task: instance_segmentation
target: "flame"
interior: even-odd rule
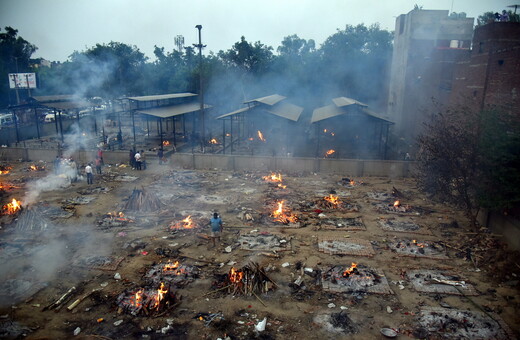
[[[130,304],[135,307],[141,307],[142,305],[142,297],[144,290],[142,288],[138,290],[135,295],[130,298]]]
[[[329,195],[325,197],[324,196],[324,201],[325,200],[330,203],[334,205],[334,207],[336,207],[342,202],[339,199],[339,197],[332,194]]]
[[[9,170],[0,170],[0,174],[8,174],[9,172]]]
[[[278,187],[282,189],[286,189],[287,187],[287,186],[280,183],[279,182]]]
[[[111,218],[112,220],[116,220],[123,221],[133,222],[133,220],[125,217],[125,214],[122,212],[114,212],[116,211],[107,213],[107,216]]]
[[[213,138],[208,142],[211,144],[218,144],[218,141],[214,138]]]
[[[393,205],[395,207],[399,207],[401,204],[399,200],[396,200]]]
[[[357,265],[356,263],[352,263],[350,268],[348,268],[344,271],[342,275],[344,276],[342,277],[347,277],[351,275],[355,269],[356,267],[357,269]]]
[[[415,240],[411,241],[413,242],[413,244],[420,248],[423,248],[427,245],[423,243],[419,243]]]
[[[30,168],[31,170],[36,171],[39,169],[34,165],[31,165]]]
[[[353,180],[350,180],[350,185],[353,186],[357,183]]]
[[[232,267],[230,270],[229,275],[229,279],[231,283],[238,283],[242,281],[244,274],[242,271],[236,270]]]
[[[160,302],[163,300],[165,295],[168,291],[165,287],[164,283],[161,282],[160,288],[157,290],[157,294],[155,295],[152,308],[156,308],[158,310],[160,306]]]
[[[326,133],[327,133],[327,129],[324,129],[323,132]]]
[[[4,214],[11,215],[12,215],[16,213],[21,210],[22,206],[21,205],[21,201],[19,201],[14,198],[13,198],[11,202],[3,206]]]
[[[180,265],[179,261],[174,262],[176,263],[172,263],[170,262],[164,265],[163,270],[164,273],[168,275],[183,275],[187,273],[187,270]]]
[[[164,145],[162,146],[166,146],[170,145],[170,142],[165,140],[165,142],[164,140],[162,144]]]
[[[326,151],[325,155],[326,157],[331,155],[335,153],[335,150],[331,149],[327,151]]]
[[[281,201],[277,203],[278,207],[277,210],[274,211],[271,216],[273,217],[275,221],[283,223],[292,223],[297,222],[297,216],[292,214],[287,214],[284,212],[284,208],[283,206],[285,201],[281,200],[283,201]]]
[[[264,176],[262,177],[265,181],[272,182],[282,182],[282,177],[281,173],[275,174],[277,173],[272,173],[268,176]]]
[[[263,135],[261,131],[259,129],[258,132],[257,132],[259,140],[260,140],[264,142],[266,141],[266,140]]]
[[[170,225],[170,229],[191,229],[195,227],[191,218],[191,215],[190,215],[186,217],[186,218],[179,222],[173,223],[175,224]]]
[[[335,133],[333,132],[331,132],[331,136],[335,136]]]
[[[232,135],[230,133],[226,133],[226,137],[230,137]]]

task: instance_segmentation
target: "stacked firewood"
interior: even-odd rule
[[[126,210],[146,212],[153,212],[161,209],[164,205],[154,193],[144,190],[134,189],[126,204],[124,208]]]
[[[252,262],[250,264],[245,266],[240,269],[231,268],[227,277],[227,283],[228,293],[234,295],[244,295],[249,296],[266,293],[271,290],[277,287],[276,283],[267,275],[263,267],[261,267],[258,263]]]

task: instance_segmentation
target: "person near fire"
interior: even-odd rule
[[[223,227],[223,223],[217,212],[215,212],[209,223],[211,227],[211,235],[213,247],[217,246],[216,245],[216,239],[218,238],[220,243],[220,238],[222,233]]]
[[[142,164],[141,154],[140,154],[138,150],[135,154],[134,159],[135,157],[135,169],[137,170],[141,170]]]
[[[87,184],[93,184],[93,172],[92,167],[90,163],[89,162],[85,168],[85,171],[87,179]]]
[[[102,160],[103,159],[98,156],[97,155],[95,161],[96,173],[98,174],[102,174],[102,164],[103,166]]]

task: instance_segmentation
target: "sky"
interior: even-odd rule
[[[508,5],[520,2],[519,0],[267,0],[260,1],[244,0],[33,0],[0,0],[0,28],[10,26],[18,30],[18,35],[39,48],[31,57],[63,62],[75,51],[82,52],[98,44],[105,44],[113,41],[135,46],[150,59],[154,59],[154,46],[164,47],[167,52],[175,48],[174,40],[176,36],[183,35],[186,47],[198,42],[198,31],[194,26],[202,25],[202,43],[206,45],[203,54],[229,49],[244,36],[248,42],[259,42],[277,49],[284,37],[295,34],[304,39],[314,39],[318,48],[329,36],[348,25],[380,23],[381,28],[394,31],[396,17],[412,10],[416,4],[424,9],[447,10],[467,13],[467,17],[475,17],[489,11],[500,12]]]

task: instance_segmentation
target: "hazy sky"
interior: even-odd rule
[[[204,54],[230,49],[243,35],[250,42],[259,41],[276,49],[285,36],[296,34],[303,39],[314,39],[318,47],[338,29],[342,29],[347,25],[380,23],[382,28],[393,31],[396,16],[407,13],[417,4],[425,9],[441,9],[467,13],[468,17],[475,17],[487,11],[499,11],[520,0],[315,0],[267,0],[259,1],[237,0],[23,0],[0,0],[0,27],[11,26],[19,31],[18,35],[39,47],[33,57],[41,57],[53,61],[65,61],[73,51],[83,51],[99,43],[114,41],[137,46],[148,58],[153,58],[154,44],[170,52],[174,47],[174,36],[183,35],[186,47],[198,42],[198,32],[195,26],[199,24],[203,26],[202,33],[203,44],[207,45]]]

